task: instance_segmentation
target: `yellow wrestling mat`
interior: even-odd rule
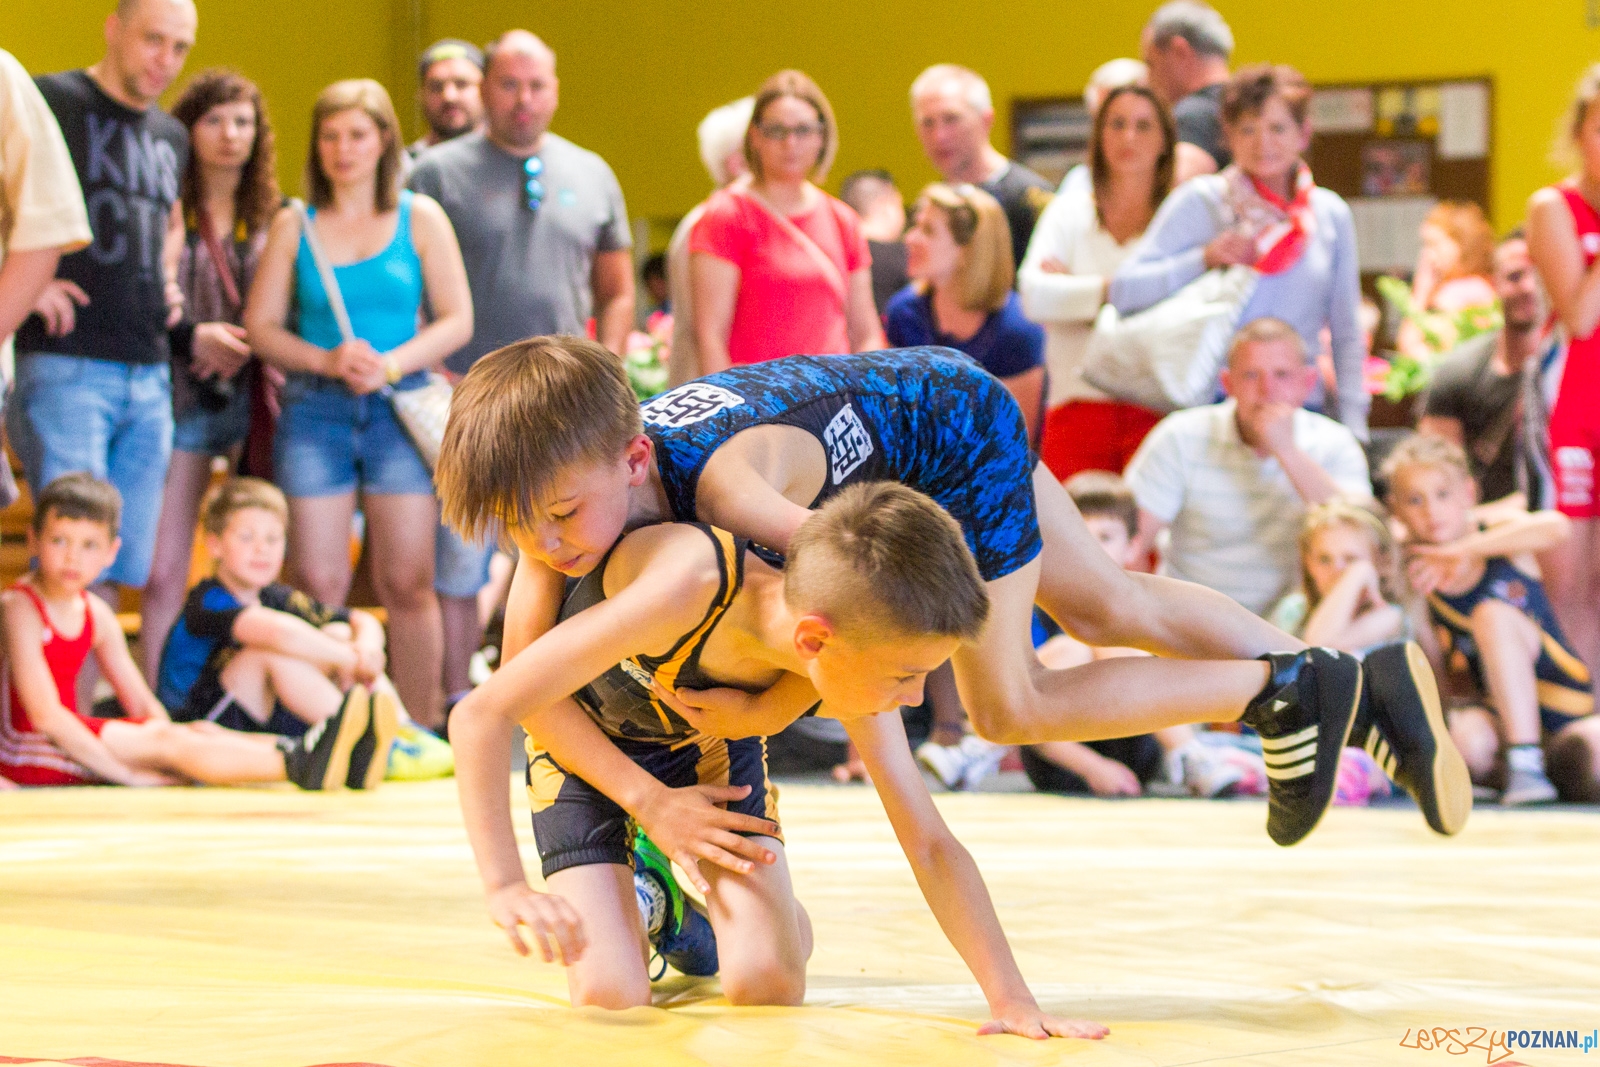
[[[407,1067],[767,1065],[1267,1065],[1600,1063],[1600,1055],[1502,1046],[1504,1030],[1590,1031],[1600,1024],[1600,821],[1594,811],[1478,812],[1459,840],[1435,839],[1413,810],[1334,810],[1307,843],[1282,851],[1266,839],[1262,804],[1168,800],[1104,802],[1025,795],[943,795],[940,807],[983,869],[1025,973],[1046,1009],[1107,1022],[1112,1036],[1100,1043],[975,1036],[986,1010],[974,983],[928,913],[872,793],[864,788],[785,787],[782,806],[798,894],[813,916],[817,939],[805,1008],[730,1009],[712,982],[677,979],[658,985],[658,1007],[614,1014],[567,1009],[561,970],[517,958],[487,919],[449,780],[327,796],[272,790],[59,790],[0,794],[0,1062],[131,1062],[223,1067],[302,1067],[339,1062]],[[1494,1032],[1495,1048],[1468,1048],[1471,1027]]]

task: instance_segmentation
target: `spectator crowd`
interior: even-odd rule
[[[1306,641],[1357,653],[1397,639],[1418,640],[1449,694],[1451,729],[1478,783],[1508,804],[1600,800],[1600,743],[1589,669],[1600,653],[1600,111],[1600,64],[1583,76],[1564,127],[1575,167],[1570,179],[1532,194],[1525,223],[1498,239],[1477,204],[1441,203],[1422,226],[1417,269],[1384,308],[1364,293],[1351,208],[1309,169],[1311,85],[1286,65],[1231,66],[1235,38],[1220,13],[1198,0],[1172,0],[1083,89],[1091,126],[1086,158],[1057,185],[995,147],[995,104],[980,72],[938,62],[907,86],[910,128],[940,179],[907,199],[886,170],[860,170],[826,191],[841,131],[823,86],[787,69],[704,117],[697,134],[711,189],[641,274],[621,183],[603,158],[551,131],[560,103],[556,54],[534,33],[514,28],[486,45],[437,41],[418,60],[426,134],[407,146],[388,91],[368,78],[335,82],[316,98],[299,200],[279,190],[273,123],[257,85],[231,69],[195,72],[163,111],[200,28],[193,0],[125,0],[107,20],[106,51],[92,67],[32,77],[0,50],[0,336],[7,380],[4,429],[33,500],[33,569],[5,597],[7,684],[0,734],[0,784],[292,780],[307,788],[370,787],[383,777],[446,773],[449,752],[433,734],[472,684],[509,573],[492,533],[474,542],[441,523],[428,446],[412,412],[490,352],[534,335],[589,335],[631,365],[641,324],[665,386],[778,357],[938,345],[966,352],[1011,393],[1033,448],[1118,565],[1207,585]],[[1161,782],[1206,797],[1266,790],[1260,750],[1246,733],[1188,728],[1111,742],[1030,745],[1017,757],[1039,789],[1130,796]],[[953,682],[935,677],[913,723],[923,765],[950,788],[974,786],[1011,754],[970,734]],[[1228,306],[1225,323],[1143,348],[1148,366],[1176,362],[1193,387],[1153,394],[1126,362],[1137,338],[1203,300]],[[807,718],[773,741],[774,767],[832,766],[843,779],[860,773],[835,722]],[[1405,426],[1368,427],[1385,352],[1428,382]],[[1391,790],[1382,748],[1346,751],[1338,795],[1354,805]],[[127,723],[97,726],[72,681],[91,646]],[[1049,666],[1143,653],[1086,646],[1039,613],[1034,643]],[[139,652],[131,657],[111,612],[126,591],[139,591]],[[347,610],[359,559],[381,614]],[[197,535],[217,571],[190,589]]]

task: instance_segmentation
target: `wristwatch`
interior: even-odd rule
[[[404,375],[396,359],[392,356],[386,356],[383,361],[386,381],[391,386],[397,383]]]

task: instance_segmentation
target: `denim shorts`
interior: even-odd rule
[[[11,441],[35,496],[57,476],[82,471],[111,482],[122,496],[121,547],[115,561],[101,578],[139,589],[148,579],[174,433],[169,365],[128,363],[68,355],[32,353],[17,357],[15,391],[4,418]]]
[[[453,529],[441,521],[436,535],[434,588],[437,594],[448,597],[463,598],[473,597],[488,584],[490,573],[490,561],[496,546],[494,536],[487,536],[482,544],[466,541]]]
[[[250,412],[250,391],[247,377],[240,375],[234,393],[226,407],[217,411],[209,411],[196,404],[186,411],[175,415],[174,449],[184,452],[209,456],[223,455],[244,442],[248,436]]]
[[[389,399],[378,393],[355,397],[342,381],[311,374],[291,374],[282,392],[282,411],[275,434],[274,463],[278,486],[290,497],[325,497],[358,491],[381,495],[433,495],[433,477],[395,414]],[[421,388],[427,377],[419,373],[401,381],[396,389]]]

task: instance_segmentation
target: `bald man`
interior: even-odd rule
[[[514,29],[487,47],[481,88],[486,126],[431,148],[419,157],[408,185],[440,202],[452,222],[461,247],[474,302],[475,330],[471,342],[446,360],[449,370],[463,375],[481,355],[528,336],[555,334],[582,335],[592,315],[599,341],[621,354],[634,319],[634,280],[629,219],[618,181],[604,159],[549,131],[559,101],[555,54],[537,35]],[[434,575],[445,627],[444,693],[452,699],[469,689],[468,663],[482,636],[476,594],[488,581],[490,547],[463,543],[452,529],[439,527]]]
[[[192,0],[125,0],[104,22],[105,55],[91,67],[41,77],[36,81],[66,140],[88,210],[93,239],[87,248],[64,256],[17,335],[16,395],[6,414],[6,427],[34,493],[61,474],[85,470],[116,485],[123,498],[122,547],[104,578],[135,589],[147,581],[173,432],[166,328],[182,313],[175,263],[184,233],[178,198],[189,146],[184,126],[157,108],[157,101],[179,74],[195,39],[197,16]]]

